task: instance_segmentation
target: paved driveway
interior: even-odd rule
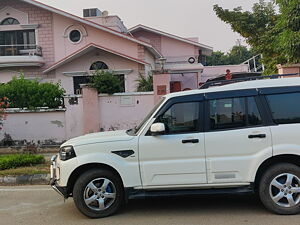
[[[93,220],[87,218],[80,214],[75,207],[71,198],[64,203],[62,199],[52,190],[47,186],[20,186],[18,187],[0,187],[0,225],[7,225],[26,224],[31,225],[93,225],[97,224],[106,225],[156,225],[160,224],[177,225],[203,224],[208,225],[223,225],[232,224],[241,225],[245,224],[266,225],[289,224],[300,224],[300,215],[292,216],[282,216],[274,215],[266,211],[259,201],[253,196],[235,196],[184,198],[162,199],[131,201],[126,206],[119,214],[108,218]]]

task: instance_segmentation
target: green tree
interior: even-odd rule
[[[277,28],[280,32],[278,36],[277,42],[278,52],[281,52],[289,63],[290,62],[298,63],[300,58],[300,4],[299,0],[276,0],[276,2],[279,6],[280,10],[280,14],[277,23]]]
[[[146,92],[153,91],[153,77],[154,76],[150,75],[146,77],[141,74],[139,74],[139,79],[136,80],[137,84],[138,83],[137,87],[137,91],[140,92]]]
[[[253,48],[255,52],[260,52],[263,56],[263,62],[267,69],[264,73],[268,74],[276,72],[276,64],[295,63],[299,63],[299,47],[300,45],[299,30],[300,23],[299,22],[300,13],[299,0],[278,0],[270,2],[265,2],[262,0],[258,1],[260,2],[253,5],[252,12],[247,11],[243,11],[241,7],[238,7],[232,10],[224,9],[218,5],[214,5],[214,11],[219,18],[230,25],[233,31],[237,32],[246,39],[247,43]],[[279,5],[280,13],[276,13],[275,6],[276,2]]]
[[[219,65],[234,65],[239,64],[247,60],[253,56],[254,56],[254,52],[252,50],[248,50],[246,46],[244,46],[236,45],[235,47],[234,45],[230,51],[231,52],[226,53],[219,51],[213,52],[212,55],[207,58],[207,64],[208,66]]]
[[[110,95],[115,93],[122,92],[122,88],[120,79],[111,72],[109,71],[100,70],[98,70],[94,72],[92,78],[91,76],[91,81],[90,86],[94,88],[99,92],[97,93],[103,93],[110,94]]]
[[[237,46],[233,46],[233,47],[228,54],[229,62],[229,64],[233,65],[235,64],[239,64],[244,62],[254,56],[253,51],[247,49],[247,47],[243,46],[235,45]]]
[[[226,54],[225,53],[220,51],[215,51],[217,52],[213,52],[211,56],[207,57],[207,66],[226,65],[228,65],[229,64],[227,58]]]
[[[23,108],[34,109],[38,107],[58,108],[58,107],[62,106],[63,101],[63,97],[65,90],[61,87],[59,83],[53,84],[55,83],[40,83],[36,80],[31,80],[25,79],[24,75],[21,75],[19,78],[15,77],[9,82],[5,84],[0,85],[0,99],[5,99],[11,108]]]

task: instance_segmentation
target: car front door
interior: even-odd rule
[[[169,186],[167,185],[178,186],[186,186],[207,183],[206,174],[204,139],[204,134],[201,130],[201,124],[199,118],[203,109],[202,104],[198,101],[191,101],[189,102],[180,102],[171,104],[160,112],[156,117],[154,123],[160,122],[165,124],[166,130],[164,134],[153,136],[149,131],[144,135],[139,137],[139,155],[142,183],[144,187]]]
[[[258,97],[239,97],[219,99],[210,99],[207,103],[208,114],[209,120],[208,130],[205,134],[205,142],[207,162],[208,179],[208,183],[248,183],[253,182],[257,168],[264,160],[272,156],[272,139],[269,125],[265,127],[263,120],[264,115],[262,110],[258,106],[260,101]]]

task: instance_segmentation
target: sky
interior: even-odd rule
[[[251,10],[254,3],[258,2],[258,0],[39,0],[42,2],[52,6],[77,15],[82,16],[82,8],[98,8],[102,11],[107,10],[110,15],[118,15],[123,21],[126,27],[130,28],[138,24],[142,24],[151,27],[170,33],[183,37],[199,37],[199,42],[213,47],[214,51],[220,50],[225,52],[230,50],[232,46],[236,44],[238,38],[245,44],[243,38],[231,30],[230,26],[221,21],[215,14],[213,10],[213,5],[216,4],[225,8],[232,9],[240,5],[245,10]]]

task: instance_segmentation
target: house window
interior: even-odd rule
[[[17,31],[1,31],[0,34],[0,54],[1,56],[22,55],[22,50],[35,49],[36,49],[36,43],[35,30],[19,30]]]
[[[207,59],[205,55],[203,55],[202,50],[199,50],[198,63],[200,63],[205,66],[207,65]]]
[[[78,30],[72,30],[69,35],[69,38],[71,42],[76,43],[80,42],[81,40],[82,35],[80,31]]]
[[[81,94],[81,89],[80,85],[82,84],[86,84],[90,83],[90,76],[75,76],[77,77],[73,77],[74,95],[75,94]]]
[[[1,25],[15,25],[20,24],[18,20],[14,18],[8,18],[4,19],[1,23]]]
[[[95,62],[90,66],[90,70],[102,70],[109,69],[107,65],[103,62],[101,61],[97,61]]]
[[[125,75],[123,74],[116,74],[118,75],[114,75],[118,77],[121,83],[121,92],[125,92]]]

